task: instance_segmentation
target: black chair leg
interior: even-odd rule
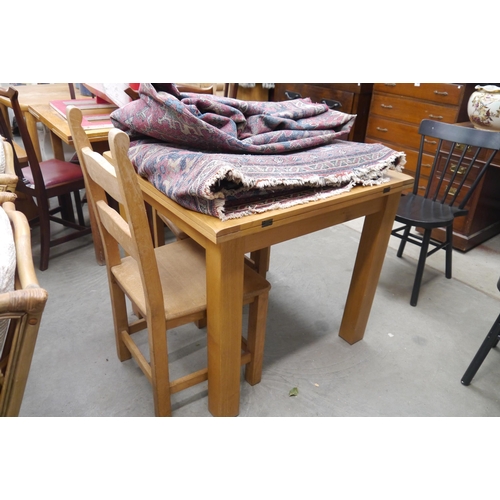
[[[445,268],[445,274],[446,278],[451,279],[452,275],[452,262],[453,240],[453,226],[448,226],[446,229],[446,239],[447,245],[445,249],[446,253]]]
[[[462,385],[468,386],[477,372],[481,365],[492,348],[494,348],[498,343],[500,336],[500,315],[499,315],[475,356],[466,371],[461,380]]]
[[[404,232],[401,238],[401,240],[397,253],[397,257],[402,257],[407,240],[411,229],[411,226],[407,225],[404,230]]]
[[[414,282],[410,303],[412,306],[416,306],[417,304],[421,283],[425,266],[426,259],[428,251],[431,234],[431,229],[426,229],[423,236],[417,269]]]

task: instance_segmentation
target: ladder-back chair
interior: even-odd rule
[[[448,279],[452,277],[453,224],[455,218],[467,215],[468,211],[467,205],[475,189],[481,182],[490,164],[500,147],[500,133],[487,131],[424,119],[419,128],[421,139],[414,184],[412,193],[402,196],[394,221],[404,224],[392,230],[392,236],[402,239],[397,252],[397,257],[402,257],[406,242],[421,246],[410,304],[416,307],[422,280],[426,258],[441,249],[446,250],[445,275]],[[437,239],[432,232],[439,228],[444,228],[445,236],[443,240]],[[428,176],[427,187],[421,188],[423,179]],[[419,228],[424,233],[412,232],[412,228]],[[434,157],[428,165],[426,158]]]
[[[136,173],[128,157],[129,138],[124,132],[114,129],[109,132],[109,143],[114,166],[99,154],[86,147],[81,152],[87,172],[88,186],[104,248],[115,330],[118,358],[122,361],[134,358],[152,385],[155,411],[156,416],[171,416],[171,394],[208,379],[208,372],[205,368],[170,382],[169,369],[167,331],[181,325],[206,319],[206,274],[204,249],[190,238],[185,239],[154,248],[143,199]],[[270,284],[261,276],[245,265],[244,303],[250,303],[247,338],[242,340],[242,364],[247,364],[245,375],[247,381],[252,385],[260,381],[262,365],[268,297]],[[133,338],[134,333],[145,329],[148,333],[149,359],[139,349]],[[129,322],[126,297],[138,309],[140,320]],[[117,201],[124,209],[125,217],[108,204],[108,196]]]
[[[42,271],[48,268],[50,248],[90,233],[91,229],[85,222],[80,195],[80,190],[84,189],[84,180],[80,165],[54,158],[39,162],[18,101],[18,91],[11,87],[7,89],[0,88],[0,94],[10,100],[13,111],[17,121],[21,138],[30,164],[22,169],[14,150],[14,160],[15,172],[19,179],[16,190],[36,199],[38,211],[37,220],[40,227],[40,263],[39,267]],[[53,238],[51,234],[51,222],[59,223],[72,230],[60,236]],[[76,211],[78,216],[78,223],[76,220],[71,195],[74,197]],[[57,198],[58,202],[57,206],[50,206],[50,201]]]

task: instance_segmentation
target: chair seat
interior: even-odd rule
[[[56,159],[51,159],[39,163],[44,180],[46,189],[50,189],[59,185],[66,184],[74,182],[83,181],[83,174],[80,166],[71,163]],[[24,167],[22,171],[24,177],[28,182],[29,185],[34,185],[34,180],[31,169],[28,167]]]
[[[402,196],[397,210],[396,221],[413,225],[413,226],[426,228],[443,227],[452,224],[455,217],[465,215],[467,210],[461,210],[456,207],[449,206],[415,194],[410,194]]]
[[[154,249],[157,261],[160,278],[163,291],[165,312],[167,321],[174,321],[178,318],[188,315],[203,317],[206,310],[206,287],[205,250],[192,239],[183,239]],[[130,257],[124,257],[121,264],[112,268],[112,272],[124,291],[136,305],[142,315],[146,316],[146,304],[137,261]],[[270,283],[245,264],[243,303],[249,303],[264,290],[270,290]],[[186,304],[191,304],[188,310]]]

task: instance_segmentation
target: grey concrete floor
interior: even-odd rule
[[[500,310],[500,294],[496,287],[499,275],[500,235],[466,253],[454,251],[454,277],[448,281],[444,276],[444,253],[440,252],[429,258],[417,307],[410,307],[409,300],[415,269],[417,248],[410,245],[403,259],[395,256],[396,239],[391,239],[364,339],[351,346],[337,336],[363,220],[359,219],[272,247],[268,279],[272,282],[262,383],[251,387],[242,378],[240,417],[381,417],[500,416],[500,361],[498,352],[491,352],[470,387],[461,386],[460,379]],[[151,387],[134,361],[119,362],[116,356],[105,267],[96,265],[91,236],[52,249],[49,270],[38,273],[40,284],[50,292],[43,319],[21,410],[21,417],[154,417]],[[172,370],[179,373],[205,364],[206,352],[205,332],[191,325],[169,332]],[[205,383],[172,396],[174,417],[210,416],[207,406],[207,387]],[[37,229],[33,229],[33,258],[38,262]],[[298,388],[297,396],[289,396],[291,388]]]

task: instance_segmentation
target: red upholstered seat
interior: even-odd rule
[[[46,189],[48,189],[63,184],[79,181],[83,181],[83,174],[80,166],[56,159],[51,159],[39,163]],[[23,176],[30,184],[34,185],[34,181],[31,169],[28,166],[22,169]]]

